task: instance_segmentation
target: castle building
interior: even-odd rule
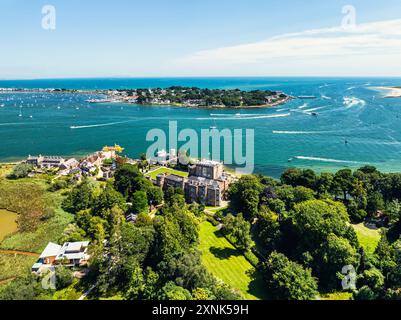
[[[189,177],[186,178],[172,174],[161,174],[156,177],[156,184],[165,190],[171,187],[184,190],[185,199],[189,203],[195,202],[210,206],[221,206],[224,194],[227,190],[231,180],[230,176],[225,174],[223,168],[223,164],[219,162],[206,160],[208,161],[202,161],[194,165],[189,167]]]

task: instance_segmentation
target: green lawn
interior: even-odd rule
[[[188,176],[188,172],[180,171],[169,168],[164,167],[160,167],[160,168],[153,171],[151,173],[145,174],[145,176],[149,176],[151,179],[156,180],[156,176],[160,174],[164,174],[165,173],[170,174],[174,174],[182,177],[186,177]]]
[[[206,221],[200,225],[200,243],[199,248],[202,253],[202,260],[204,264],[213,275],[232,287],[238,290],[243,294],[245,298],[250,300],[266,298],[266,293],[264,292],[263,283],[261,276],[249,262],[245,258],[240,251],[235,248],[212,224]]]
[[[211,206],[207,206],[206,205],[205,210],[210,212],[215,213],[226,210],[228,208],[227,206],[223,207],[215,207]]]
[[[348,292],[334,292],[336,293],[325,294],[321,296],[321,300],[332,300],[330,301],[339,300],[343,300],[341,301],[347,300],[351,300],[352,296],[352,293]]]
[[[370,229],[369,228],[365,227],[363,223],[355,225],[352,225],[354,229],[355,230],[359,241],[362,247],[369,253],[373,253],[375,250],[380,240],[380,230]]]

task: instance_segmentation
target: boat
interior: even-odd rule
[[[217,129],[217,127],[215,126],[210,126],[210,129],[215,130],[213,129]]]
[[[318,113],[314,112],[312,112],[311,115],[314,116],[318,116]]]

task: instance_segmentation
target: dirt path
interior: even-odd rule
[[[15,277],[10,277],[12,278],[8,278],[6,279],[0,280],[0,285],[6,284],[6,283],[11,281],[17,278]]]
[[[23,251],[13,250],[6,250],[0,249],[0,254],[8,254],[21,255],[28,256],[37,257],[40,255],[37,253]]]

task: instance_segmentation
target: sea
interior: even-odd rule
[[[289,167],[310,168],[320,172],[348,168],[355,169],[364,165],[372,165],[386,172],[401,172],[401,98],[386,98],[384,93],[376,87],[401,86],[401,78],[259,78],[214,78],[104,78],[82,79],[10,80],[0,80],[0,88],[47,88],[92,89],[163,88],[171,86],[186,86],[208,88],[281,91],[293,96],[315,96],[314,99],[299,98],[273,108],[245,109],[201,109],[170,106],[152,106],[116,103],[93,104],[86,101],[98,97],[91,95],[64,93],[0,93],[0,162],[10,162],[23,159],[29,155],[54,155],[79,157],[100,149],[104,146],[118,144],[125,148],[124,153],[131,157],[137,157],[153,143],[145,139],[150,129],[162,129],[168,134],[169,121],[177,121],[179,131],[187,128],[196,130],[200,135],[200,129],[241,129],[245,138],[245,129],[254,129],[254,172],[276,177]]]

